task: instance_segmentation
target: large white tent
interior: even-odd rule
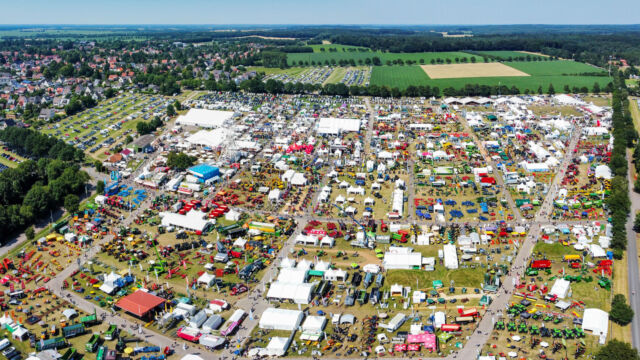
[[[228,131],[223,128],[218,128],[213,130],[201,130],[194,134],[190,136],[185,140],[192,145],[204,146],[214,148],[222,145],[228,135]]]
[[[196,231],[204,231],[211,223],[208,219],[204,219],[205,214],[199,211],[193,210],[184,215],[168,212],[162,212],[159,214],[161,218],[161,223],[164,227],[173,226],[189,230]]]
[[[560,279],[556,279],[550,291],[549,290],[549,294],[558,296],[558,298],[563,299],[566,297],[568,292],[570,288],[570,283],[568,280]]]
[[[392,269],[409,269],[420,268],[422,263],[422,254],[418,252],[412,253],[397,253],[387,252],[384,254],[383,265],[387,270]]]
[[[360,128],[360,120],[356,119],[327,118],[322,118],[318,121],[317,128],[317,133],[322,135],[323,134],[337,134],[343,132],[358,132]]]
[[[451,270],[458,269],[458,260],[455,245],[451,244],[447,244],[443,246],[444,260],[444,264],[446,268]]]
[[[603,310],[592,308],[587,308],[584,312],[583,318],[582,329],[585,331],[589,331],[593,333],[593,335],[599,336],[599,340],[601,344],[604,344],[607,336],[608,330],[608,324],[609,314]]]
[[[309,304],[314,286],[314,283],[293,283],[279,281],[272,283],[267,293],[267,299],[289,300],[299,304]]]
[[[259,328],[264,329],[275,330],[292,331],[298,328],[304,317],[304,312],[297,310],[292,310],[277,308],[268,308],[263,313],[259,322]]]
[[[190,109],[188,113],[184,115],[180,115],[176,121],[176,125],[197,126],[207,128],[212,128],[221,127],[226,121],[231,119],[234,113],[230,111],[225,111],[202,109]]]

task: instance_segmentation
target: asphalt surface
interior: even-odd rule
[[[628,283],[628,297],[630,305],[634,312],[634,316],[631,325],[632,344],[635,349],[640,349],[640,301],[638,298],[640,295],[640,274],[638,260],[637,240],[636,239],[637,235],[633,228],[633,223],[635,218],[635,214],[640,210],[640,194],[633,191],[632,187],[634,183],[634,178],[632,162],[631,160],[632,156],[631,152],[627,152],[628,170],[629,196],[631,203],[630,213],[626,223],[627,239]]]

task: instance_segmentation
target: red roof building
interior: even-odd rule
[[[139,290],[131,294],[120,299],[116,304],[117,307],[138,317],[142,318],[149,314],[149,312],[165,302],[165,299],[158,297],[142,290]]]

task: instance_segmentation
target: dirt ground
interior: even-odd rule
[[[421,67],[431,79],[461,78],[484,77],[498,77],[521,76],[530,76],[530,75],[514,68],[508,66],[501,63],[471,63],[469,64],[456,64],[434,65],[421,65]]]

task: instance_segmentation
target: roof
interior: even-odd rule
[[[122,309],[139,317],[143,317],[145,315],[150,311],[161,304],[165,303],[165,299],[159,297],[151,294],[142,290],[137,291],[117,301],[116,306]]]
[[[356,119],[332,118],[321,118],[317,125],[317,132],[320,134],[336,134],[340,132],[358,132],[360,128],[360,120]]]
[[[140,147],[144,147],[150,144],[155,138],[156,137],[152,134],[148,134],[139,137],[133,141],[133,145]]]
[[[606,337],[608,330],[608,322],[609,314],[602,310],[594,308],[587,308],[584,312],[582,327],[583,330],[587,330],[598,336],[602,335]]]
[[[261,329],[265,329],[286,330],[291,331],[297,328],[301,322],[304,316],[303,311],[277,308],[268,308],[263,313],[259,322],[259,326]]]
[[[201,109],[190,109],[186,115],[180,115],[176,121],[176,125],[184,125],[197,126],[209,128],[221,127],[225,121],[231,119],[234,113],[230,111],[225,111]]]

